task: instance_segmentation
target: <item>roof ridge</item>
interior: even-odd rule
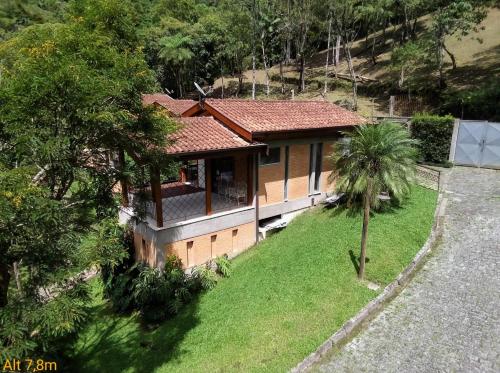
[[[307,102],[322,103],[326,103],[338,106],[340,107],[340,106],[334,103],[327,100],[323,100],[303,99],[289,99],[291,100],[281,99],[276,100],[274,99],[253,99],[231,98],[223,98],[225,99],[217,98],[209,98],[206,100],[211,101],[227,101],[250,102],[260,102],[258,103],[267,102],[265,103],[272,102],[281,102],[300,103]]]

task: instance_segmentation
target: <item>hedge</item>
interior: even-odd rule
[[[413,117],[411,124],[411,137],[419,140],[420,162],[439,164],[446,164],[448,160],[454,123],[454,117],[449,115],[445,116],[441,116],[426,114],[419,114]]]

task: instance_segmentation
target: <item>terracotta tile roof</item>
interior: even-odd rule
[[[181,154],[216,151],[259,146],[266,146],[262,143],[250,143],[240,137],[235,133],[211,117],[183,117],[178,119],[181,124],[180,128],[168,139],[174,142],[165,149],[168,154]]]
[[[144,105],[150,105],[154,103],[157,103],[176,116],[181,116],[181,114],[192,107],[197,104],[197,101],[186,99],[174,99],[166,94],[158,93],[153,94],[144,94],[142,98]]]
[[[217,111],[234,122],[241,127],[251,133],[286,131],[292,131],[338,127],[358,125],[366,122],[366,119],[355,113],[334,104],[324,101],[306,101],[294,100],[266,101],[262,100],[220,99],[208,99],[206,102]]]

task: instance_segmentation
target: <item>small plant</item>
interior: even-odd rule
[[[211,267],[210,265],[202,265],[194,268],[192,273],[192,277],[194,281],[200,284],[201,288],[205,290],[209,290],[213,289],[216,285],[218,281],[218,277],[215,271]]]
[[[231,263],[226,253],[225,255],[217,257],[214,261],[216,266],[216,272],[223,277],[230,277],[231,273]]]

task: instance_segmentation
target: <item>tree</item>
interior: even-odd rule
[[[160,40],[160,46],[159,57],[164,61],[165,65],[172,73],[176,77],[176,81],[178,90],[177,95],[180,99],[184,96],[183,83],[182,75],[183,75],[186,65],[194,56],[193,52],[189,49],[192,42],[191,36],[186,36],[179,34],[171,36],[166,36]]]
[[[338,149],[333,154],[335,172],[331,174],[330,181],[336,180],[336,187],[339,192],[345,193],[350,201],[362,199],[363,213],[363,220],[360,261],[358,276],[362,280],[364,275],[369,222],[371,207],[377,207],[380,202],[378,196],[383,192],[388,193],[394,200],[399,201],[410,192],[410,183],[413,178],[416,155],[416,141],[410,138],[406,130],[396,124],[386,123],[378,125],[364,125],[355,129],[354,133],[345,135],[350,137],[350,141],[341,142]]]
[[[471,32],[477,32],[479,23],[487,16],[487,10],[486,6],[492,1],[478,0],[460,0],[446,1],[444,0],[439,2],[437,9],[433,15],[432,20],[431,34],[434,42],[434,49],[437,62],[439,78],[439,89],[445,88],[444,69],[444,52],[448,54],[452,62],[453,69],[456,69],[456,59],[446,46],[445,42],[447,37],[454,35],[461,37],[468,35]]]
[[[19,30],[32,24],[48,22],[61,18],[66,1],[58,0],[3,0],[0,3],[0,40],[9,37]]]
[[[299,83],[299,91],[305,91],[305,60],[308,44],[307,46],[308,37],[312,21],[312,0],[299,0],[298,4],[296,9],[298,22],[296,29],[297,35],[297,53],[300,63],[299,72],[300,70]]]
[[[1,357],[10,356],[23,356],[36,348],[45,349],[58,337],[75,331],[85,317],[85,299],[84,284],[76,278],[72,280],[66,280],[67,273],[60,269],[69,266],[71,262],[77,260],[75,256],[77,242],[71,217],[72,210],[59,201],[51,200],[49,189],[33,184],[32,177],[34,170],[29,167],[23,167],[8,169],[0,163],[0,346],[2,350]],[[53,303],[49,302],[47,296],[57,294]],[[17,277],[15,286],[12,286],[12,275]]]
[[[398,47],[394,48],[391,57],[392,67],[399,72],[398,87],[402,90],[406,83],[409,92],[410,87],[409,83],[412,79],[412,74],[417,70],[425,65],[432,65],[432,61],[427,60],[427,52],[429,47],[427,39],[422,38],[420,41],[410,41]]]
[[[333,16],[333,25],[336,35],[340,36],[345,56],[347,60],[348,67],[352,83],[353,103],[353,109],[357,111],[357,90],[358,86],[357,77],[353,65],[351,52],[352,46],[358,35],[362,24],[361,10],[363,9],[364,2],[355,0],[342,0],[332,2],[330,5]]]
[[[73,266],[78,260],[78,236],[87,231],[99,214],[105,215],[105,206],[115,207],[110,190],[120,177],[121,171],[110,162],[110,155],[122,149],[133,159],[164,162],[160,149],[174,124],[154,109],[142,107],[141,93],[157,89],[153,73],[148,69],[136,35],[132,31],[135,23],[128,15],[132,5],[126,1],[93,0],[90,6],[78,7],[85,2],[77,2],[67,23],[49,23],[27,27],[0,45],[1,76],[0,97],[0,348],[15,356],[27,356],[29,351],[45,352],[56,339],[75,332],[84,317],[86,289],[78,278],[69,280],[65,268]]]

